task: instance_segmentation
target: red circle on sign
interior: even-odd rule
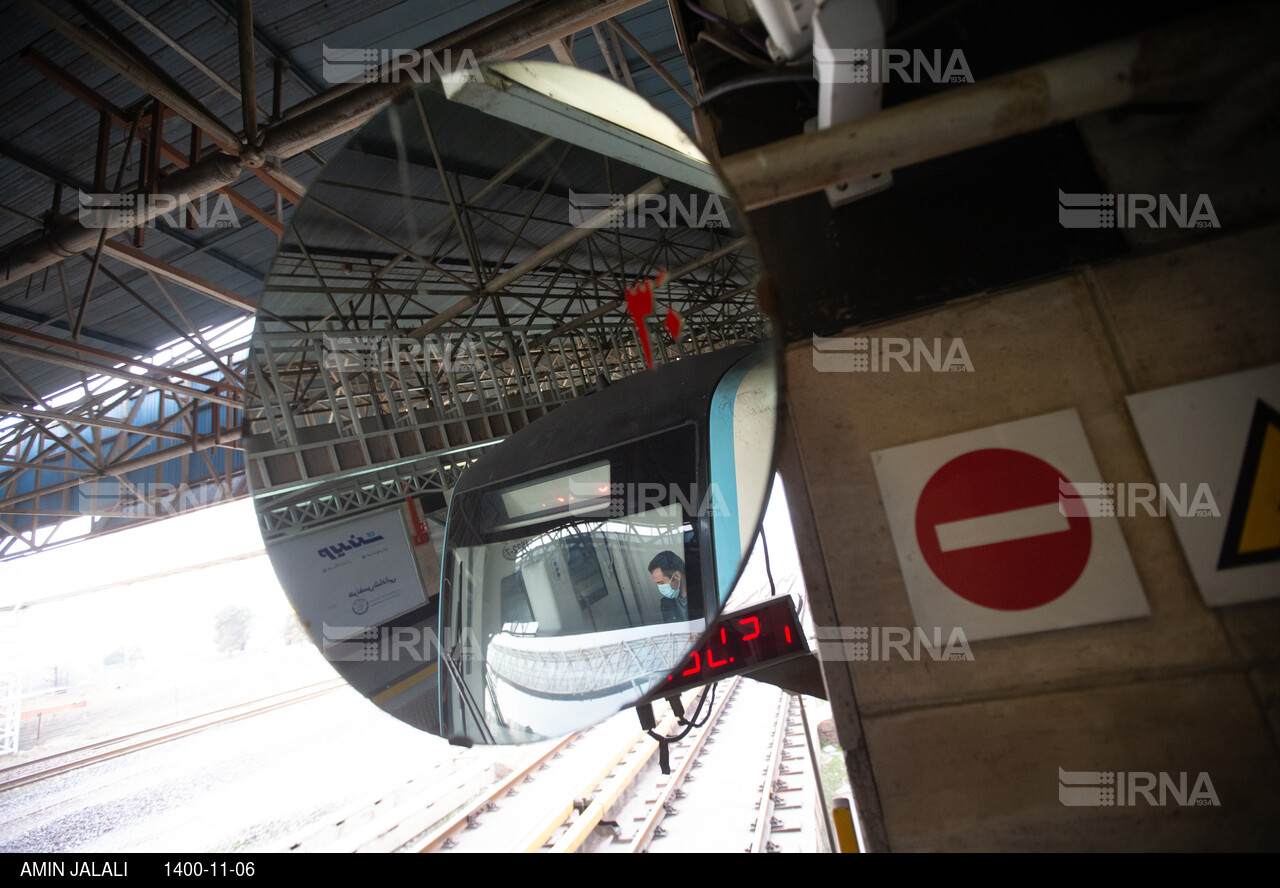
[[[1025,610],[1041,606],[1058,598],[1075,584],[1087,564],[1091,547],[1091,525],[1087,515],[1062,516],[1060,530],[1045,529],[1038,521],[1028,524],[1028,536],[943,550],[936,528],[940,525],[1041,506],[1059,507],[1061,493],[1076,496],[1075,489],[1057,469],[1039,458],[1020,451],[992,448],[965,453],[942,466],[928,481],[920,495],[915,522],[917,540],[926,563],[949,589],[972,603],[998,610]]]

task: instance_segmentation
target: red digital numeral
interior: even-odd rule
[[[786,641],[789,645],[792,641],[789,626],[784,626]]]
[[[695,674],[700,671],[701,667],[700,654],[695,650],[692,655],[694,659],[694,665],[689,669],[681,673],[683,677]]]
[[[758,618],[753,616],[748,618],[741,619],[738,621],[740,624],[755,623],[755,631],[751,634],[743,636],[743,640],[750,640],[758,636],[760,632],[759,622]]]
[[[708,650],[708,663],[710,667],[715,668],[726,664],[729,660],[722,660],[718,662],[715,661],[711,652],[711,648],[709,645]]]

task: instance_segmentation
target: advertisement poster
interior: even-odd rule
[[[387,511],[361,516],[270,546],[271,559],[312,638],[326,646],[353,636],[427,603],[400,508]]]

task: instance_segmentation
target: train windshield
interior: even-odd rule
[[[623,446],[570,467],[458,498],[451,513],[441,626],[454,643],[443,665],[452,677],[441,708],[447,732],[489,742],[508,742],[561,734],[585,722],[584,707],[598,708],[602,719],[651,689],[694,646],[706,626],[700,554],[702,498],[693,481],[695,434],[689,426]],[[469,637],[452,638],[454,627],[465,627]]]

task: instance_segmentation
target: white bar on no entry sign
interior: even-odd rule
[[[1062,515],[1057,502],[939,524],[935,528],[940,549],[944,552],[1067,531],[1071,528],[1066,516]]]

